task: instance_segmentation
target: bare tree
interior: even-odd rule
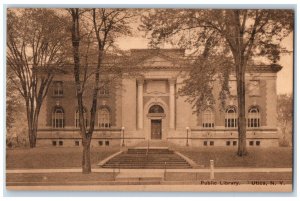
[[[24,99],[26,105],[26,109],[28,126],[28,135],[31,149],[36,146],[38,119],[42,104],[54,75],[52,69],[61,67],[64,63],[64,51],[63,47],[65,34],[64,27],[65,21],[56,15],[54,11],[49,9],[12,9],[8,10],[7,31],[7,66],[13,73],[11,77],[8,73],[8,77],[17,89]],[[37,76],[37,71],[41,72]]]
[[[245,77],[246,67],[250,59],[256,56],[267,58],[272,62],[276,63],[280,57],[280,52],[284,51],[280,46],[281,40],[289,34],[293,29],[293,10],[254,10],[241,9],[225,10],[199,10],[195,9],[185,10],[178,9],[174,10],[168,9],[161,10],[157,9],[144,16],[142,28],[150,33],[152,37],[151,44],[155,46],[165,42],[170,42],[185,48],[189,48],[199,53],[207,48],[202,48],[213,38],[212,48],[215,53],[223,53],[223,58],[230,58],[233,65],[224,65],[232,68],[237,80],[238,118],[238,133],[239,137],[238,150],[237,155],[242,156],[247,154],[246,145],[246,128],[245,105]],[[197,104],[206,102],[205,98],[201,101],[198,100],[204,97],[200,97],[194,96],[193,98]],[[230,71],[225,70],[228,76]],[[209,69],[212,65],[206,65]],[[215,64],[221,62],[211,62]],[[202,105],[196,105],[197,108]],[[213,59],[218,57],[210,57]],[[208,87],[208,90],[213,89]],[[227,85],[229,83],[223,82]]]
[[[102,8],[89,10],[85,9],[73,8],[68,10],[72,18],[72,24],[71,28],[74,65],[74,76],[77,94],[79,118],[80,131],[82,139],[83,152],[82,165],[82,171],[85,175],[91,172],[90,154],[90,145],[95,126],[95,122],[98,99],[98,92],[101,87],[100,85],[101,79],[101,73],[107,72],[116,73],[117,70],[113,67],[108,69],[104,64],[104,60],[107,59],[108,52],[114,49],[114,43],[116,38],[122,36],[130,34],[129,20],[134,16],[134,13],[127,9],[106,9]],[[91,22],[91,27],[93,31],[87,33],[93,33],[97,49],[97,60],[96,65],[89,65],[87,61],[81,61],[81,56],[82,52],[80,51],[81,41],[83,37],[82,27],[80,23],[84,16],[84,24]],[[83,95],[86,85],[87,80],[92,78],[87,72],[92,72],[93,83],[92,102],[90,110],[90,118],[89,126],[85,124],[83,101]]]

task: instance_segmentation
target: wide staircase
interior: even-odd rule
[[[112,158],[105,163],[102,167],[105,168],[112,168],[133,169],[180,169],[191,168],[191,165],[185,160],[173,151],[166,148],[149,148],[131,148]]]
[[[152,148],[154,147],[167,148],[171,146],[171,143],[166,140],[145,140],[141,141],[136,144],[131,148],[146,147],[152,147]]]

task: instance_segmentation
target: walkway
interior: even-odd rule
[[[238,168],[234,167],[236,168],[216,168],[215,167],[214,172],[224,173],[229,172],[262,172],[266,173],[277,172],[292,172],[292,168]],[[12,169],[6,170],[7,175],[8,174],[25,173],[65,173],[80,172],[83,170],[81,169],[73,168],[75,169]],[[137,173],[145,173],[164,172],[164,169],[120,169],[120,172]],[[167,169],[167,172],[192,172],[207,173],[211,171],[210,169]],[[92,169],[92,172],[111,172],[118,171],[118,169],[104,168],[95,168],[97,169]]]
[[[8,189],[13,190],[44,190],[74,191],[78,190],[81,191],[118,191],[120,192],[125,191],[146,192],[144,191],[159,192],[193,192],[194,197],[196,194],[194,193],[201,193],[201,195],[199,194],[197,195],[203,196],[203,192],[250,192],[254,195],[257,194],[261,197],[261,192],[292,192],[292,184],[278,185],[272,185],[274,186],[266,185],[258,185],[244,184],[236,186],[234,185],[223,185],[219,184],[215,185],[202,185],[199,188],[199,184],[183,185],[182,184],[176,185],[169,185],[162,184],[160,185],[85,185],[87,186],[81,185],[76,185],[60,186],[62,185],[52,186],[7,186]],[[206,195],[211,196],[211,193]]]

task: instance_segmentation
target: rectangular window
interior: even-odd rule
[[[59,141],[59,146],[63,146],[63,141]]]
[[[237,141],[233,141],[233,146],[236,146],[237,145]]]
[[[237,84],[236,80],[229,80],[229,84],[228,82],[229,87],[229,91],[231,96],[236,96],[237,94]]]
[[[103,146],[103,141],[98,141],[99,146]]]
[[[63,96],[63,82],[61,81],[54,81],[53,84],[53,95],[56,96]]]
[[[204,123],[201,125],[205,128],[213,128],[214,127],[214,123]]]
[[[63,114],[54,114],[56,115],[56,119],[53,119],[53,123],[52,121],[53,125],[53,128],[64,128],[64,123]]]
[[[225,119],[225,127],[228,128],[236,128],[237,126],[237,119],[236,118],[232,118],[228,117],[228,119]]]
[[[256,141],[256,146],[260,146],[260,141]]]
[[[109,81],[103,81],[100,83],[99,94],[101,96],[108,96],[109,94]]]
[[[254,144],[253,140],[252,142],[251,140],[249,143],[250,146],[253,146]]]
[[[80,142],[79,144],[79,141],[75,141],[75,146],[79,146]]]
[[[250,97],[251,96],[259,96],[260,94],[260,81],[258,80],[250,80],[248,86],[249,86],[248,88]]]
[[[214,146],[214,141],[210,141],[210,146]]]
[[[254,118],[248,119],[248,127],[253,127],[251,128],[260,127],[260,120],[258,115],[256,118]]]
[[[231,142],[230,141],[226,141],[226,146],[230,146]]]
[[[75,127],[78,128],[80,127],[79,118],[79,114],[80,113],[76,112],[75,123]],[[88,124],[88,120],[86,116],[86,112],[84,112],[85,124],[86,127]]]
[[[105,145],[108,146],[109,146],[110,142],[109,144],[109,141],[105,141]]]
[[[52,141],[52,145],[55,146],[57,146],[57,142],[56,141]]]
[[[203,144],[205,146],[207,146],[207,141],[204,141]]]

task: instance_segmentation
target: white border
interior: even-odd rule
[[[242,1],[230,0],[225,1],[221,0],[202,1],[207,2],[211,5],[201,4],[205,7],[218,7],[218,4],[223,4],[219,7],[243,7],[245,6],[253,8],[268,6],[273,6],[277,8],[281,8],[288,4],[293,4],[298,5],[298,0],[246,0]],[[176,196],[176,198],[169,198],[173,200],[182,200],[182,196],[190,197],[191,196],[198,200],[204,198],[196,198],[193,196],[229,196],[231,197],[222,198],[222,200],[232,200],[231,195],[232,197],[239,196],[243,196],[241,199],[250,200],[256,199],[258,198],[246,197],[245,196],[253,196],[253,194],[244,194],[226,193],[221,195],[212,193],[208,194],[204,193],[172,193],[168,194],[152,193],[141,194],[137,193],[136,194],[132,193],[109,193],[111,194],[104,193],[103,196],[170,196]],[[85,6],[88,4],[97,4],[108,3],[108,1],[103,1],[87,0],[83,1],[75,0],[59,0],[43,1],[43,2],[36,0],[3,0],[0,10],[0,16],[4,17],[3,13],[4,5],[6,4],[18,6],[27,4],[28,8],[32,4],[47,6],[47,4],[54,4],[58,5],[64,4],[63,7],[67,4],[80,4],[80,6]],[[175,7],[191,7],[187,5],[189,4],[201,3],[201,1],[189,0],[155,0],[149,1],[127,0],[126,2],[121,0],[109,0],[110,5],[116,4],[127,5],[129,7],[134,7],[133,3],[139,7],[143,7],[139,5],[151,4],[156,4],[156,7]],[[2,89],[0,92],[0,106],[1,110],[0,121],[0,128],[5,132],[5,80],[4,57],[5,52],[3,27],[6,19],[0,18],[1,27],[0,46],[2,47],[0,51],[0,59],[1,63],[0,72],[0,77]],[[25,196],[37,196],[35,195],[44,196],[53,196],[53,192],[37,193],[34,192],[25,194]],[[296,101],[295,104],[295,117],[297,117],[298,110],[297,104],[298,102],[297,95],[299,91],[299,88],[297,84],[295,92]],[[3,145],[5,145],[3,138],[0,137],[0,141],[3,148],[3,154],[0,154],[1,158],[0,160],[2,165],[4,163],[4,155],[5,151]],[[286,196],[283,194],[279,194],[273,193],[271,200],[282,200],[281,196]],[[0,189],[4,187],[3,178],[3,174],[0,174]],[[299,70],[296,70],[295,82],[299,76]],[[300,58],[299,53],[295,51],[295,58]],[[299,13],[297,16],[297,25],[295,31],[299,24]],[[4,166],[1,165],[0,172],[4,172]],[[299,125],[299,119],[297,118],[295,124],[295,125]],[[286,199],[295,200],[296,196],[291,198],[283,198]],[[136,200],[141,198],[130,198],[130,200]],[[300,139],[298,136],[296,144],[298,144]],[[299,184],[295,190],[299,192]],[[82,200],[82,198],[71,198],[77,200]],[[300,32],[296,31],[297,39]],[[262,193],[254,196],[260,195],[262,196],[267,195]],[[299,161],[299,154],[297,154],[297,161]],[[67,195],[72,195],[72,193],[68,191]],[[98,200],[104,198],[92,198]],[[153,200],[153,198],[149,198],[145,200]],[[95,196],[94,192],[89,195]],[[1,131],[2,136],[6,134]],[[297,135],[297,130],[295,130],[295,135]],[[33,198],[27,198],[28,200],[32,200]],[[109,198],[110,201],[115,198]],[[88,196],[84,192],[83,195]],[[12,198],[4,198],[8,200]],[[17,198],[20,199],[24,200],[24,198]],[[165,5],[171,3],[172,5]],[[173,5],[178,3],[180,5]],[[299,176],[297,174],[297,181]],[[97,196],[101,196],[99,193]],[[264,197],[259,199],[265,199]],[[35,199],[41,199],[39,198],[34,198]]]

